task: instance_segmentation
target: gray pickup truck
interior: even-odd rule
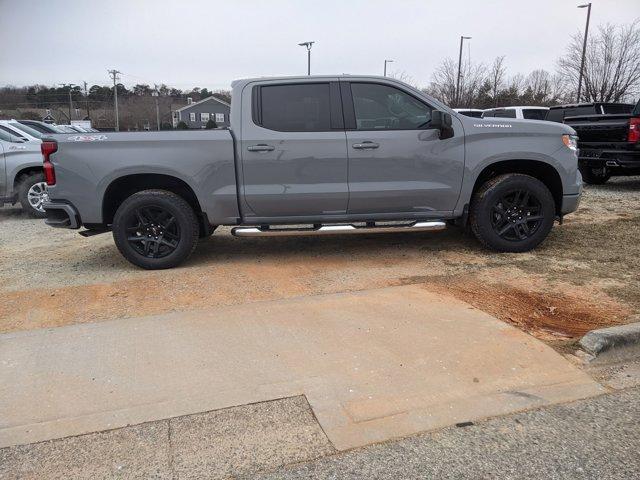
[[[0,128],[0,208],[5,204],[15,205],[18,201],[26,213],[31,216],[42,218],[46,215],[42,205],[47,198],[45,180],[42,172],[43,168],[40,141],[33,137],[23,137],[21,132]]]
[[[435,99],[406,84],[386,77],[336,76],[246,79],[234,82],[230,130],[55,135],[43,142],[44,170],[51,202],[45,204],[48,225],[75,229],[85,226],[85,236],[111,230],[118,249],[133,264],[150,269],[170,268],[182,262],[194,251],[199,237],[209,236],[218,225],[230,225],[235,236],[253,236],[435,230],[452,223],[468,226],[483,245],[499,251],[520,252],[532,249],[545,239],[556,220],[577,208],[583,184],[578,170],[575,132],[569,126],[543,121],[471,118],[458,114]]]

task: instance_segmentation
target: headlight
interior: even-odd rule
[[[566,146],[570,149],[576,151],[578,148],[577,141],[578,143],[578,137],[574,135],[567,134],[563,134],[562,136],[562,140],[565,145]]]

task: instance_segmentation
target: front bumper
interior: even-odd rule
[[[76,208],[71,204],[55,202],[47,202],[43,205],[46,215],[45,223],[50,226],[56,228],[79,229],[81,225],[81,222],[79,214]]]

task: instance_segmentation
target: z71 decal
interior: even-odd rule
[[[68,140],[78,142],[86,142],[103,141],[107,140],[107,136],[105,135],[78,135],[74,136],[68,137]]]

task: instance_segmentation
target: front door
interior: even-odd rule
[[[338,82],[320,82],[315,81],[289,83],[266,83],[254,86],[244,99],[251,102],[253,119],[243,122],[240,147],[242,163],[244,214],[247,220],[269,217],[319,217],[346,213],[348,200],[347,157],[346,136],[343,123]]]
[[[398,213],[410,213],[415,216],[449,212],[454,209],[460,192],[464,165],[464,143],[460,125],[454,117],[454,137],[441,140],[439,131],[429,127],[432,109],[427,103],[410,92],[391,84],[367,82],[342,82],[349,161],[349,183],[350,195],[348,213],[353,214]]]

